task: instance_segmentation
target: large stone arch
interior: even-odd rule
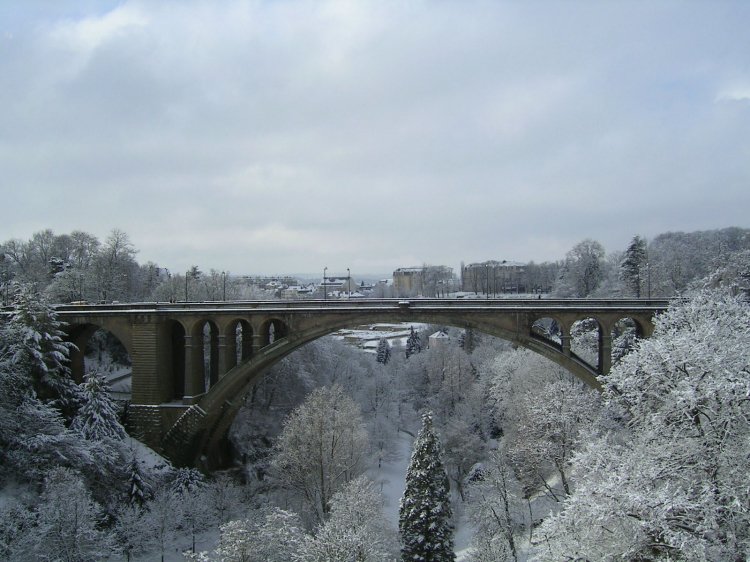
[[[81,383],[85,374],[85,364],[84,357],[87,344],[93,335],[100,330],[105,330],[117,338],[131,357],[133,357],[131,332],[128,326],[120,322],[113,322],[103,318],[102,321],[96,322],[89,320],[68,324],[64,328],[68,341],[72,342],[76,347],[70,351],[70,360],[71,376],[75,382]]]
[[[213,318],[201,316],[188,323],[182,323],[185,327],[185,389],[183,399],[188,402],[195,402],[205,395],[209,389],[219,381],[219,344],[221,331],[218,322]]]
[[[244,318],[232,318],[220,327],[224,341],[226,357],[222,371],[225,372],[247,361],[252,357],[253,351],[253,341],[254,331],[250,322]]]
[[[258,330],[260,339],[260,346],[265,347],[287,336],[289,332],[289,322],[285,321],[278,317],[270,317],[263,322]]]
[[[274,364],[306,344],[344,328],[369,323],[393,321],[394,317],[390,314],[379,317],[369,314],[361,317],[343,316],[337,320],[322,322],[305,330],[294,331],[264,346],[248,360],[234,367],[213,386],[199,402],[187,410],[167,433],[163,442],[163,448],[168,457],[178,464],[201,465],[205,468],[226,464],[226,435],[246,395],[264,372]],[[506,340],[535,352],[563,367],[594,389],[601,390],[601,384],[597,378],[597,371],[574,355],[564,354],[562,347],[533,336],[531,329],[534,320],[527,323],[523,332],[499,325],[489,317],[483,320],[469,317],[458,323],[453,316],[426,313],[406,320],[472,329]],[[573,322],[560,317],[561,325],[567,334]],[[275,318],[286,330],[289,323]],[[265,330],[270,324],[270,319],[263,324]]]
[[[596,388],[599,384],[596,374],[609,372],[612,355],[612,328],[619,318],[628,317],[641,324],[643,338],[652,335],[654,315],[666,310],[669,301],[565,299],[560,300],[520,299],[496,301],[425,299],[406,300],[375,299],[359,301],[259,301],[224,303],[133,303],[79,306],[61,305],[57,307],[62,320],[70,322],[68,332],[74,340],[85,341],[91,324],[107,329],[120,339],[130,354],[133,363],[131,415],[131,425],[147,444],[163,449],[174,461],[194,465],[202,453],[217,448],[243,395],[268,366],[308,342],[347,326],[381,322],[426,322],[438,325],[466,327],[502,338],[541,354],[564,367]],[[219,351],[219,380],[206,392],[205,384],[197,384],[194,392],[180,394],[179,388],[192,384],[193,345],[203,345],[203,335],[193,332],[194,323],[215,322]],[[570,350],[570,328],[576,320],[594,317],[601,327],[599,369],[583,363]],[[554,318],[560,327],[560,337],[545,341],[532,332],[533,321],[542,317]],[[233,349],[232,324],[235,328],[243,321],[243,348],[251,341],[250,349],[238,356],[236,334]],[[271,342],[270,329],[271,324],[275,341]],[[209,459],[203,466],[217,464]],[[186,373],[181,382],[179,373]]]
[[[182,401],[185,395],[187,371],[186,348],[186,336],[188,332],[186,326],[181,322],[175,319],[169,319],[162,325],[163,341],[167,342],[164,353],[165,357],[163,361],[164,369],[164,376],[168,379],[165,385],[169,393],[167,401]]]

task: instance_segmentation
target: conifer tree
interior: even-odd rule
[[[647,265],[647,254],[646,241],[639,236],[635,236],[632,240],[625,253],[624,258],[621,264],[621,277],[630,293],[637,298],[641,298],[641,290],[643,283],[643,272]]]
[[[476,337],[472,328],[466,327],[464,331],[460,334],[459,339],[459,347],[464,350],[467,354],[471,354],[476,347]]]
[[[192,493],[203,488],[206,484],[205,478],[201,472],[194,468],[176,468],[171,476],[170,488],[173,493],[180,494]]]
[[[96,373],[88,373],[85,378],[81,393],[82,405],[71,427],[81,433],[88,440],[103,440],[108,439],[121,440],[126,437],[126,433],[117,416],[115,404],[109,393],[106,380]]]
[[[129,468],[129,481],[128,504],[136,506],[143,506],[146,502],[151,492],[149,485],[145,482],[137,457],[133,451],[133,453]]]
[[[377,349],[376,358],[377,362],[386,365],[390,359],[391,352],[389,343],[385,338],[381,338]]]
[[[405,352],[407,359],[415,353],[420,353],[422,349],[421,340],[419,334],[419,332],[414,330],[413,325],[410,328],[410,333],[407,339]]]
[[[40,400],[59,409],[69,421],[72,417],[79,403],[78,387],[70,376],[70,370],[68,366],[70,352],[75,346],[64,340],[63,322],[59,320],[56,311],[31,286],[20,286],[15,295],[10,320],[5,330],[8,344],[7,354],[16,370],[27,373],[30,389]]]
[[[402,541],[402,561],[407,562],[442,562],[455,560],[453,540],[452,512],[451,508],[448,477],[442,461],[442,446],[433,428],[431,413],[425,413],[422,417],[423,424],[414,445],[414,449],[407,472],[404,495],[401,499],[399,517],[399,529]]]

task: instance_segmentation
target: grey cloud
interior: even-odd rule
[[[38,227],[89,230],[103,236],[115,220],[142,250],[140,257],[182,267],[195,263],[218,269],[280,271],[316,270],[322,260],[355,263],[365,269],[387,269],[426,261],[456,266],[461,259],[558,259],[581,238],[597,238],[610,250],[622,249],[632,235],[746,224],[750,105],[742,103],[750,50],[744,27],[750,12],[743,3],[693,4],[658,2],[648,4],[571,2],[477,3],[319,2],[125,3],[86,15],[30,12],[0,56],[0,68],[10,87],[0,89],[0,160],[8,186],[23,193],[7,200],[15,209],[5,237],[28,237]]]

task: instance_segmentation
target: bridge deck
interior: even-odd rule
[[[212,313],[223,313],[261,311],[265,313],[274,312],[317,311],[388,311],[408,309],[413,310],[486,310],[490,309],[519,311],[544,309],[549,310],[587,310],[594,311],[619,310],[662,311],[669,305],[670,300],[660,299],[461,299],[416,299],[306,300],[178,302],[174,303],[162,302],[115,303],[97,304],[64,304],[55,306],[57,312],[78,314],[85,313],[110,315],[120,313],[157,313],[164,312],[173,313],[182,311]]]

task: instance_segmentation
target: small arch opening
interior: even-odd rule
[[[632,318],[622,318],[615,323],[611,333],[612,339],[612,361],[614,365],[621,360],[633,347],[638,339],[643,338],[643,330],[640,324]]]
[[[185,393],[185,379],[186,375],[185,368],[185,340],[186,332],[182,324],[176,321],[170,321],[168,325],[171,355],[169,364],[171,377],[171,398],[175,400],[182,400]]]
[[[83,367],[82,378],[90,374],[95,373],[103,377],[107,381],[110,395],[113,399],[121,403],[126,403],[131,400],[132,386],[132,363],[130,355],[124,345],[114,334],[103,328],[97,328],[87,339],[83,347]],[[79,380],[75,382],[83,382]]]
[[[219,330],[215,323],[211,321],[207,321],[203,323],[202,331],[203,379],[203,391],[206,392],[219,380]]]
[[[562,346],[562,331],[558,321],[550,317],[546,317],[535,320],[531,328],[531,337],[542,340],[559,348]]]
[[[264,325],[262,331],[262,345],[265,346],[269,345],[288,335],[288,330],[286,325],[280,320],[275,318],[267,321]]]
[[[249,323],[243,320],[238,320],[233,331],[235,347],[235,351],[234,356],[236,360],[235,364],[241,363],[251,358],[252,354],[252,329]]]
[[[575,321],[571,327],[571,354],[579,359],[584,361],[596,370],[601,368],[600,357],[601,341],[602,331],[599,322],[593,318],[587,318]]]

